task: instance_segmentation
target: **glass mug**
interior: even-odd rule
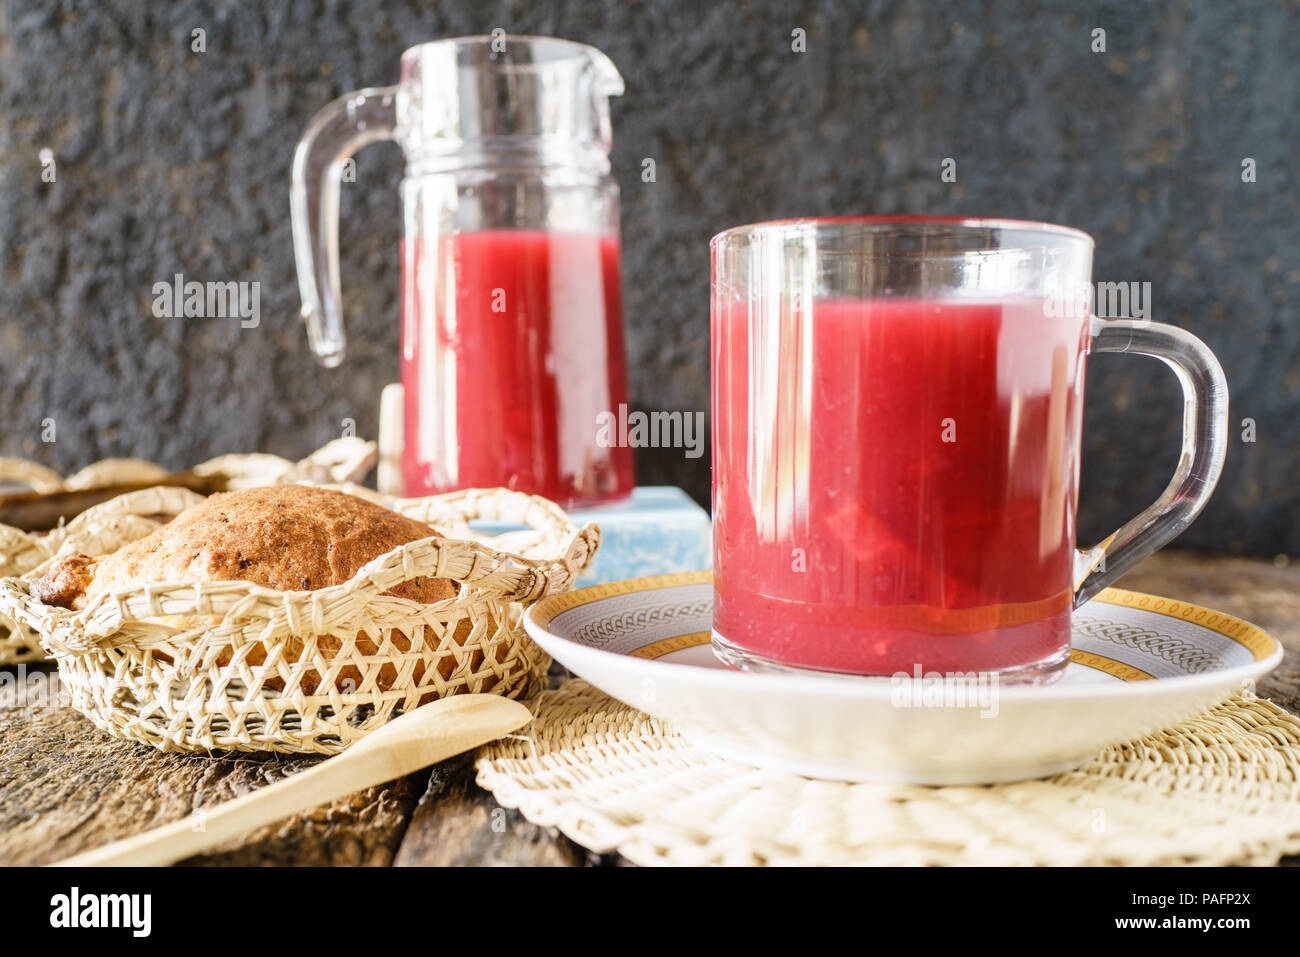
[[[979,672],[1018,682],[1051,682],[1070,659],[1070,612],[1140,560],[1177,536],[1201,510],[1218,480],[1225,452],[1228,396],[1220,365],[1204,344],[1183,330],[1156,322],[1094,318],[1090,281],[1093,240],[1078,230],[1044,224],[980,219],[851,218],[786,221],[736,227],[713,238],[711,325],[715,603],[712,642],[722,661],[745,670],[808,669],[859,675]],[[1155,503],[1091,551],[1075,550],[1075,529],[1085,363],[1089,352],[1134,352],[1161,359],[1176,372],[1186,396],[1182,456],[1172,482]]]
[[[398,85],[357,91],[328,104],[311,121],[295,153],[291,193],[294,239],[305,321],[312,349],[326,367],[340,364],[345,349],[338,267],[339,190],[349,158],[367,143],[396,139],[405,154],[403,241],[401,247],[404,422],[403,482],[406,495],[417,496],[468,487],[510,487],[570,505],[615,501],[630,494],[635,484],[631,448],[597,442],[597,416],[627,404],[619,264],[619,189],[610,172],[611,130],[608,99],[623,92],[623,80],[609,58],[593,47],[555,38],[496,35],[437,40],[410,48],[402,56]]]

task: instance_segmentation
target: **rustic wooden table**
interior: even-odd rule
[[[0,864],[44,864],[175,819],[275,780],[315,759],[248,756],[219,757],[167,755],[104,735],[71,709],[18,699],[15,682],[0,676]],[[471,760],[463,756],[421,773],[362,792],[256,832],[213,853],[189,859],[188,864],[338,864],[405,865],[514,864],[572,866],[621,863],[617,857],[593,855],[557,833],[531,825],[516,812],[500,810],[490,795],[475,785]],[[1122,587],[1174,596],[1252,620],[1279,638],[1290,653],[1279,669],[1261,683],[1259,693],[1300,712],[1300,561],[1291,563],[1167,551],[1148,560],[1123,578]]]

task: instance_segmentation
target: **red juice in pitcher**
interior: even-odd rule
[[[592,504],[626,497],[634,487],[632,450],[624,445],[604,446],[598,443],[598,416],[628,401],[622,326],[618,238],[613,234],[500,229],[455,233],[403,246],[403,379],[405,399],[404,483],[407,496],[424,495],[468,487],[503,487],[544,496],[563,505]]]
[[[758,305],[735,299],[715,306],[713,321],[716,637],[750,655],[784,664],[854,674],[990,671],[1058,656],[1068,647],[1079,439],[1087,323],[1082,319],[1049,318],[1042,300],[1030,299],[831,299]]]
[[[500,487],[547,497],[565,506],[618,501],[634,488],[632,450],[601,426],[628,403],[619,282],[619,189],[610,164],[613,135],[609,99],[624,93],[624,81],[610,58],[594,47],[554,37],[509,35],[497,31],[491,36],[454,37],[417,45],[402,53],[398,84],[354,91],[321,109],[294,153],[291,190],[294,248],[309,344],[325,368],[337,367],[347,354],[338,271],[339,173],[350,156],[369,143],[391,139],[402,149],[402,379],[405,397],[402,478],[405,493],[414,496],[469,487]]]

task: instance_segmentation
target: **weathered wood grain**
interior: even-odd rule
[[[12,684],[18,669],[0,669],[0,864],[43,864],[187,815],[196,808],[217,803],[276,780],[319,759],[264,756],[170,756],[102,734],[78,714]],[[619,863],[618,858],[597,858],[556,832],[527,823],[517,811],[503,809],[475,783],[471,759],[465,755],[423,773],[364,792],[258,831],[213,853],[191,859],[187,864],[581,865]],[[1119,581],[1119,587],[1165,595],[1222,610],[1257,623],[1281,640],[1290,653],[1280,669],[1260,684],[1259,693],[1300,711],[1300,564],[1172,551],[1150,558]],[[49,678],[52,668],[27,668],[28,673]]]
[[[30,684],[0,688],[0,864],[44,864],[180,818],[204,806],[212,806],[273,781],[321,759],[254,755],[173,755],[108,736],[68,707],[51,707],[47,700],[24,701]],[[191,864],[389,864],[423,784],[422,776],[367,790],[252,833],[236,843],[185,862]]]
[[[602,861],[554,830],[530,824],[518,811],[503,808],[485,791],[476,785],[472,756],[466,755],[445,762],[433,770],[425,793],[414,812],[410,825],[394,862],[396,866],[449,865],[579,866]]]

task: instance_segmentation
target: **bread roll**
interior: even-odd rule
[[[100,594],[131,585],[181,581],[247,581],[281,591],[314,590],[347,582],[367,563],[403,544],[437,535],[429,526],[357,497],[311,486],[281,485],[216,494],[184,512],[157,531],[100,559],[77,554],[63,559],[31,587],[32,595],[44,603],[79,610]],[[423,577],[400,584],[386,593],[429,604],[456,596],[458,586],[449,579]],[[341,690],[353,690],[362,679],[359,669],[347,665],[333,684]],[[325,659],[335,658],[344,643],[338,637],[322,636],[316,645]],[[165,624],[187,629],[218,620],[191,617],[167,620]],[[395,665],[385,665],[380,674],[379,689],[390,688],[398,673]],[[356,650],[370,656],[379,651],[374,641],[359,634]],[[301,682],[303,692],[315,693],[320,679],[308,673]],[[259,646],[245,659],[251,664],[263,664],[266,652]],[[467,619],[458,626],[455,641],[462,642],[470,630]],[[455,665],[448,657],[439,669],[447,677]],[[409,650],[409,640],[393,635],[401,651]],[[302,646],[287,648],[289,661],[295,659]],[[283,690],[283,681],[274,677],[266,685]],[[416,679],[424,670],[417,664]],[[229,663],[228,653],[218,663]]]

